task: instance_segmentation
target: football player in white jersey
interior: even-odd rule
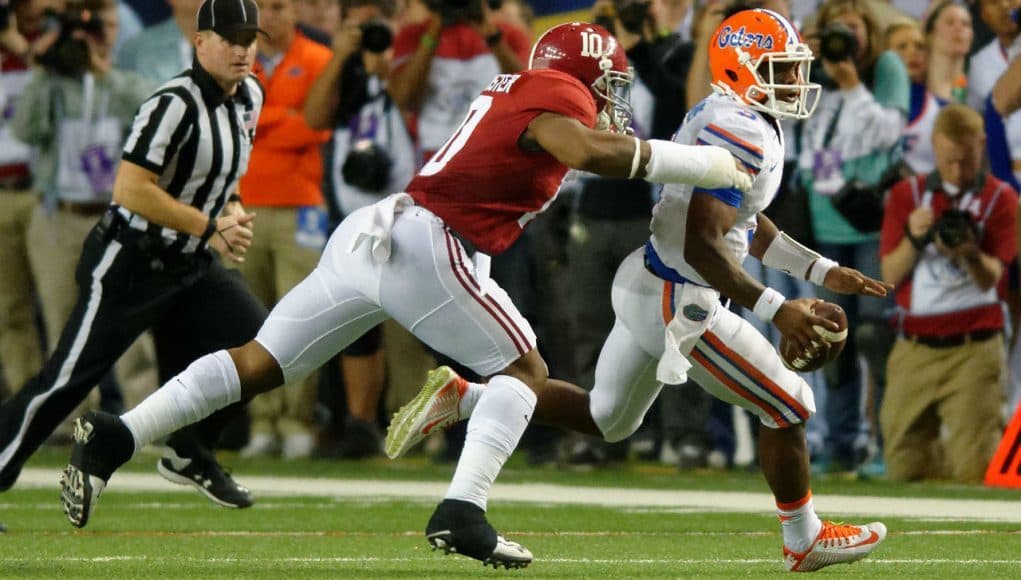
[[[815,410],[812,392],[804,380],[785,365],[771,343],[750,324],[721,304],[721,295],[753,311],[804,350],[827,347],[821,334],[837,330],[836,325],[812,312],[816,299],[789,300],[749,276],[740,265],[749,253],[767,265],[838,292],[883,297],[892,287],[823,257],[785,235],[763,214],[781,182],[785,146],[778,118],[808,118],[818,99],[819,86],[806,81],[812,54],[790,22],[775,12],[760,9],[739,12],[722,22],[709,46],[714,92],[690,111],[674,140],[686,144],[708,144],[726,147],[754,178],[750,191],[668,185],[654,210],[651,240],[623,261],[613,284],[614,326],[601,351],[592,393],[552,378],[538,395],[535,419],[618,441],[634,433],[664,384],[680,384],[689,376],[715,396],[748,409],[760,418],[759,459],[776,502],[784,537],[784,562],[787,570],[808,571],[865,557],[886,537],[884,524],[844,525],[821,521],[814,511],[809,484],[809,460],[803,424]],[[397,457],[432,431],[467,417],[484,385],[469,383],[446,367],[433,372],[421,393],[395,415],[387,437],[387,454]]]

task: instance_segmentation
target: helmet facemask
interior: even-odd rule
[[[602,75],[593,82],[591,88],[599,100],[604,105],[598,114],[596,128],[622,134],[631,134],[632,109],[630,102],[630,91],[634,75],[630,66],[626,72],[613,70],[613,61],[607,55],[600,60],[600,67],[603,71]]]
[[[806,119],[814,112],[821,95],[821,85],[808,82],[813,54],[806,44],[797,43],[789,51],[764,53],[754,59],[746,52],[737,47],[738,63],[745,67],[755,80],[739,97],[752,107],[778,118]],[[794,84],[777,81],[776,64],[792,63],[797,69],[797,78]],[[777,96],[792,92],[797,96],[792,101]],[[729,87],[725,87],[723,92],[735,94]]]

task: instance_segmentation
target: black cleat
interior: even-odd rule
[[[75,422],[71,460],[62,473],[60,480],[62,489],[61,498],[65,514],[72,525],[81,529],[87,524],[98,500],[114,471],[130,459],[134,452],[134,439],[126,425],[115,415],[93,411],[85,414]]]
[[[172,450],[157,463],[157,470],[162,477],[174,483],[193,486],[216,504],[230,508],[248,508],[254,503],[250,492],[247,488],[235,482],[232,478],[215,459],[203,453],[195,457],[180,457]]]
[[[434,512],[426,528],[426,537],[434,550],[440,549],[446,554],[456,553],[482,561],[484,566],[491,565],[495,568],[523,568],[529,565],[533,559],[531,552],[516,542],[509,541],[499,535],[486,519],[484,511],[472,503],[460,500],[444,499]]]

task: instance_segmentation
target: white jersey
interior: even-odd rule
[[[695,192],[707,193],[737,208],[736,222],[724,239],[733,260],[739,264],[747,257],[750,241],[757,226],[757,215],[770,204],[781,184],[785,152],[783,133],[776,121],[748,107],[734,98],[714,93],[691,109],[674,138],[675,142],[688,145],[716,145],[727,149],[754,178],[751,190],[743,193],[736,189],[708,190],[687,185],[673,184],[664,186],[661,199],[653,210],[650,266],[660,276],[676,282],[690,281],[703,286],[709,285],[684,259],[684,244],[688,206]],[[656,261],[669,268],[665,277]]]

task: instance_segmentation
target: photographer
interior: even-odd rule
[[[327,200],[335,223],[360,208],[375,203],[390,192],[402,190],[413,176],[415,168],[414,146],[400,112],[387,91],[386,82],[393,54],[391,24],[385,19],[393,16],[375,0],[344,0],[342,25],[333,38],[333,56],[311,89],[305,104],[305,119],[312,128],[333,130],[331,151],[325,165],[332,194]],[[350,345],[341,355],[341,366],[348,413],[343,426],[343,437],[335,448],[321,450],[324,455],[355,458],[377,455],[381,451],[382,433],[378,424],[379,408],[385,378],[382,327],[377,326]]]
[[[32,164],[33,189],[41,194],[28,227],[27,242],[29,262],[40,301],[49,350],[53,351],[78,297],[75,270],[83,242],[110,202],[119,152],[138,106],[148,95],[152,87],[145,79],[112,66],[113,48],[119,26],[116,0],[91,0],[69,4],[65,11],[49,17],[58,34],[49,48],[35,57],[39,66],[20,96],[12,124],[14,137],[35,148],[36,154]],[[145,348],[140,345],[130,350],[120,370],[148,366]],[[59,429],[60,435],[70,435],[69,422]],[[108,383],[102,392],[117,393]],[[154,377],[145,377],[150,389]]]
[[[4,264],[4,275],[0,277],[0,357],[6,389],[0,386],[0,401],[10,394],[41,369],[43,353],[36,325],[37,312],[28,255],[27,232],[37,200],[32,190],[31,149],[12,135],[10,123],[18,107],[20,95],[31,79],[30,63],[33,41],[38,43],[44,31],[42,10],[26,0],[0,0],[0,109],[0,263]]]
[[[889,357],[887,390],[880,414],[889,478],[907,480],[948,476],[961,481],[980,481],[999,441],[1003,426],[1001,412],[1006,385],[1003,300],[1006,288],[1006,267],[1015,259],[1017,194],[1006,184],[983,171],[984,129],[980,115],[963,105],[949,105],[936,118],[933,139],[937,171],[905,180],[893,188],[886,204],[881,241],[882,278],[897,285],[899,336]],[[943,430],[949,435],[944,442],[939,439]]]
[[[425,0],[431,16],[425,22],[408,25],[401,29],[394,40],[394,59],[388,90],[395,103],[403,110],[417,112],[419,145],[426,160],[439,149],[462,120],[471,102],[497,74],[517,72],[526,68],[531,43],[526,32],[506,23],[497,21],[493,13],[494,0]]]
[[[875,187],[898,172],[888,171],[900,155],[900,144],[909,107],[909,79],[902,60],[892,51],[882,51],[881,31],[868,4],[862,0],[829,0],[818,10],[817,36],[805,36],[817,59],[811,71],[824,86],[816,113],[802,127],[798,164],[800,184],[808,194],[811,222],[817,244],[815,250],[874,277],[878,277],[878,231],[882,209],[882,186]],[[868,322],[857,325],[839,359],[823,368],[827,386],[825,415],[829,428],[826,471],[853,471],[865,456],[865,436],[859,355],[865,356],[871,379],[877,393],[882,392],[885,345],[867,342],[882,335],[885,301],[860,300],[819,289],[818,297],[841,306],[850,320]]]

